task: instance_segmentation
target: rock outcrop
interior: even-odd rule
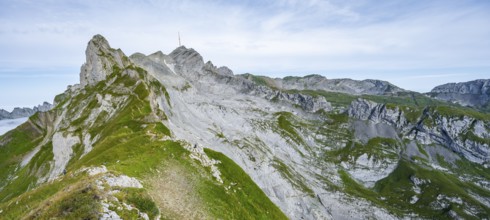
[[[387,108],[385,104],[380,104],[363,99],[358,99],[352,102],[348,110],[349,116],[356,119],[369,121],[373,123],[383,123],[391,126],[407,136],[405,137],[424,145],[439,145],[459,154],[470,161],[481,164],[488,164],[490,161],[490,145],[484,140],[488,140],[490,124],[480,119],[468,116],[458,117],[443,115],[435,109],[426,108],[421,116],[416,123],[408,123],[404,112],[397,107],[391,109]],[[380,136],[387,136],[382,134],[377,134]]]
[[[481,164],[490,164],[490,149],[488,136],[490,124],[480,119],[469,116],[457,117],[453,117],[440,114],[437,110],[432,110],[426,109],[424,112],[424,116],[414,125],[412,131],[406,136],[427,145],[432,145],[436,144],[447,148],[452,151],[457,153],[470,161]]]
[[[37,112],[44,112],[49,111],[52,107],[53,109],[53,105],[47,102],[45,102],[41,105],[35,106],[32,108],[28,108],[26,107],[22,108],[18,107],[14,108],[12,112],[9,112],[3,109],[0,109],[0,120],[5,119],[13,119],[27,117],[31,116]]]
[[[169,55],[173,60],[176,67],[174,70],[180,72],[186,76],[191,78],[195,78],[200,76],[205,65],[204,61],[201,55],[192,48],[189,49],[184,46],[180,46],[171,52]],[[209,63],[208,65],[207,67],[209,67]]]
[[[479,79],[479,80],[457,83],[449,83],[437,86],[430,91],[432,92],[426,93],[430,96],[437,99],[457,103],[465,106],[478,107],[488,107],[490,100],[490,79]]]
[[[82,87],[86,85],[94,85],[98,82],[104,80],[113,72],[114,68],[122,69],[128,62],[128,60],[124,59],[125,57],[124,53],[119,49],[115,49],[111,48],[108,42],[103,36],[99,35],[95,35],[89,42],[86,51],[86,63],[82,65],[80,75],[80,84]]]
[[[375,123],[385,123],[391,125],[396,128],[401,128],[407,125],[407,121],[402,111],[397,107],[391,108],[387,108],[386,104],[381,104],[371,101],[360,98],[356,99],[358,100],[353,101],[347,111],[349,116],[356,119],[363,120],[367,120],[371,121]]]
[[[331,104],[323,97],[319,96],[320,97],[315,97],[301,94],[297,93],[287,93],[279,91],[269,91],[266,96],[266,99],[273,100],[284,101],[299,106],[303,109],[309,112],[316,112],[322,110],[327,112],[331,110],[332,108]]]

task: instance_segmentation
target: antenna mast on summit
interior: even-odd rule
[[[180,33],[179,31],[178,34],[179,48],[181,46],[181,42]]]

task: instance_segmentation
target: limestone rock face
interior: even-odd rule
[[[182,72],[185,76],[192,77],[196,77],[202,74],[202,70],[205,64],[201,55],[193,49],[188,49],[184,46],[180,46],[170,53],[169,55],[173,60],[176,66],[177,71]]]
[[[419,143],[427,145],[438,145],[443,146],[452,151],[475,163],[485,164],[490,162],[490,146],[483,140],[488,139],[488,129],[490,125],[486,122],[479,119],[468,116],[460,117],[451,117],[441,114],[435,110],[426,109],[422,116],[416,124],[411,124],[407,122],[404,112],[397,108],[392,109],[386,108],[386,105],[362,99],[357,99],[351,103],[348,112],[350,117],[361,120],[367,120],[373,123],[382,123],[390,125],[402,132],[407,134],[407,138],[418,141]],[[477,138],[467,138],[475,135]]]
[[[225,66],[220,67],[218,68],[218,72],[223,75],[232,76],[234,75],[232,70]]]
[[[428,95],[437,99],[458,103],[462,105],[476,107],[483,107],[488,105],[490,101],[490,79],[480,79],[477,80],[459,83],[451,83],[440,85],[432,89],[428,94]]]
[[[349,106],[348,112],[349,116],[361,120],[368,120],[377,123],[381,123],[381,122],[389,124],[397,128],[401,128],[407,125],[407,122],[403,113],[403,112],[396,107],[393,109],[387,108],[385,104],[380,104],[367,100],[359,98],[351,103],[350,108]]]
[[[116,50],[110,47],[109,43],[103,36],[99,35],[95,35],[89,42],[86,51],[86,63],[82,65],[80,75],[80,83],[82,87],[86,85],[94,85],[98,82],[106,79],[112,72],[114,68],[122,69],[128,62],[124,54],[120,49]]]
[[[488,164],[490,161],[490,146],[484,140],[488,140],[488,129],[490,126],[488,123],[478,119],[467,116],[461,117],[450,117],[438,114],[437,112],[432,112],[426,111],[425,115],[413,128],[408,137],[419,141],[426,144],[435,144],[447,147],[450,150],[457,153],[472,162],[483,164]],[[476,138],[472,137],[474,134]]]
[[[354,136],[356,140],[366,144],[374,138],[387,138],[395,140],[400,140],[397,134],[407,128],[408,123],[403,113],[398,107],[392,108],[387,108],[386,104],[381,104],[360,98],[352,102],[346,112],[354,121],[350,123],[354,131]],[[342,165],[350,175],[367,187],[373,187],[376,182],[386,177],[395,170],[399,161],[399,156],[401,152],[399,144],[389,145],[380,143],[375,146],[383,150],[379,151],[368,151],[357,157],[353,157],[350,162],[343,162]],[[355,151],[361,151],[360,147],[356,147]]]
[[[332,107],[330,103],[323,97],[314,97],[306,95],[295,93],[291,94],[278,91],[270,91],[266,96],[267,99],[272,100],[276,99],[282,101],[288,102],[292,104],[301,106],[303,109],[309,112],[316,112],[320,110],[329,111],[333,108]]]

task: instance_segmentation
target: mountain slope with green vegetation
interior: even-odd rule
[[[236,76],[228,69],[204,62],[200,54],[181,46],[168,55],[158,52],[147,56],[139,53],[127,57],[122,51],[111,48],[103,36],[97,35],[87,44],[87,59],[80,74],[80,85],[69,86],[66,92],[55,97],[55,107],[50,111],[37,113],[22,125],[0,137],[0,218],[11,219],[203,219],[451,219],[486,219],[490,214],[490,115],[474,109],[436,100],[418,93],[402,90],[382,81],[338,81],[339,92],[295,87],[303,83],[314,83],[314,79],[327,80],[318,76],[284,78],[290,87],[280,87],[274,79],[249,74]],[[365,92],[353,94],[346,92],[354,88]]]
[[[107,79],[97,82],[97,84],[69,90],[56,98],[57,105],[55,109],[45,113],[40,112],[30,118],[28,122],[1,137],[1,176],[0,207],[2,218],[13,219],[23,218],[30,219],[48,219],[52,218],[75,219],[94,219],[110,216],[112,212],[125,219],[146,218],[154,219],[158,217],[179,219],[196,218],[285,219],[286,217],[268,198],[252,180],[232,161],[222,154],[207,149],[203,152],[191,152],[188,142],[173,139],[169,130],[161,121],[167,120],[165,114],[152,106],[149,97],[156,95],[165,96],[165,87],[147,75],[146,71],[135,67],[128,62],[123,66],[113,65]],[[65,145],[70,136],[75,140],[66,159],[59,153],[68,149],[53,149],[53,142],[61,142],[52,139],[59,134]],[[192,158],[193,154],[216,162],[221,182],[217,181],[210,169],[214,164],[210,165]],[[50,179],[57,163],[63,160],[66,164],[62,172]],[[127,180],[141,184],[143,187],[127,186]],[[178,175],[187,185],[183,187],[173,175]],[[171,194],[173,197],[165,196],[161,197],[156,194]],[[34,152],[34,157],[27,159],[30,152]]]

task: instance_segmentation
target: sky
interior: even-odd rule
[[[94,34],[102,34],[114,48],[120,48],[128,55],[137,52],[148,54],[158,51],[168,54],[179,45],[176,33],[180,32],[182,42],[186,47],[196,49],[206,60],[211,60],[216,66],[229,66],[235,74],[248,73],[277,77],[319,74],[329,78],[376,79],[386,80],[402,88],[420,92],[429,92],[434,86],[450,82],[461,82],[490,77],[490,1],[486,0],[325,0],[258,0],[254,1],[238,0],[79,0],[0,0],[0,108],[11,110],[14,106],[31,107],[46,101],[52,102],[55,95],[63,92],[67,86],[78,83],[80,67],[85,61],[85,47]]]

